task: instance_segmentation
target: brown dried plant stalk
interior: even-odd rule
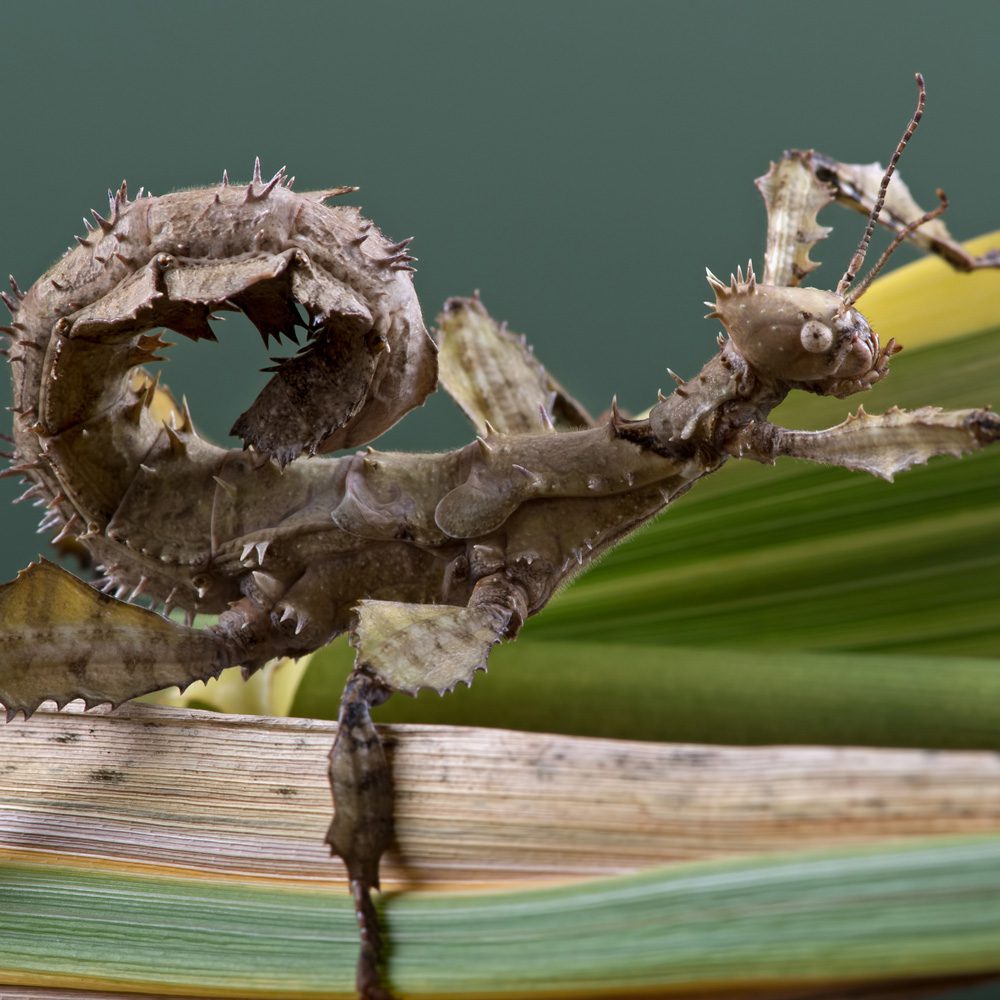
[[[446,303],[436,346],[423,327],[406,240],[392,243],[354,209],[325,205],[354,188],[296,194],[283,169],[265,182],[257,164],[251,182],[129,200],[124,182],[87,235],[24,294],[12,280],[10,340],[15,412],[11,474],[25,477],[59,543],[75,542],[103,575],[92,587],[43,560],[0,589],[0,700],[10,720],[47,700],[118,704],[150,691],[213,677],[237,663],[249,674],[277,656],[301,656],[348,630],[359,653],[344,694],[329,773],[337,810],[326,840],[346,864],[361,930],[358,990],[368,1000],[389,995],[380,978],[381,937],[371,896],[392,831],[393,798],[388,768],[369,710],[395,692],[446,691],[472,679],[497,641],[512,638],[564,582],[732,457],[768,463],[784,454],[889,478],[938,454],[960,455],[1000,439],[1000,420],[990,410],[858,412],[819,433],[788,430],[769,423],[768,414],[793,389],[841,397],[865,390],[886,376],[896,342],[881,343],[855,305],[896,244],[908,239],[964,270],[1000,266],[1000,252],[973,259],[954,242],[938,218],[947,201],[924,213],[892,171],[923,111],[924,86],[918,75],[919,105],[888,168],[842,164],[812,152],[789,152],[758,181],[770,219],[762,281],[750,263],[725,283],[709,273],[711,313],[725,328],[716,356],[640,419],[628,419],[613,402],[609,417],[596,422],[543,370],[524,343],[493,322],[477,298]],[[211,339],[214,312],[244,312],[268,342],[306,327],[306,344],[271,370],[274,376],[232,429],[246,442],[243,451],[218,448],[196,434],[189,412],[142,368],[168,346],[152,328],[165,327],[193,339]],[[319,462],[306,458],[370,441],[425,399],[439,377],[479,432],[471,445],[445,454],[358,453]],[[869,214],[865,236],[835,292],[799,286],[814,266],[809,250],[828,234],[815,214],[835,199]],[[854,289],[877,221],[895,231],[898,239]],[[191,628],[195,612],[220,616],[210,629]],[[186,626],[168,618],[174,607],[187,613]]]

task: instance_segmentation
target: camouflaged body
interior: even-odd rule
[[[9,355],[14,385],[14,452],[8,474],[28,480],[24,496],[45,509],[41,526],[104,574],[92,587],[45,560],[0,587],[0,702],[9,721],[49,700],[116,704],[150,691],[212,678],[236,663],[251,672],[273,657],[307,653],[348,629],[358,654],[343,696],[329,773],[336,811],[326,840],[347,867],[360,934],[357,986],[363,1000],[385,1000],[380,926],[371,895],[392,836],[393,798],[390,768],[369,711],[395,692],[446,691],[472,680],[497,642],[513,636],[565,581],[732,457],[770,463],[785,455],[891,477],[938,454],[958,455],[1000,440],[1000,420],[990,410],[858,412],[824,431],[796,432],[768,422],[770,411],[793,389],[842,396],[865,390],[887,375],[895,341],[884,344],[854,305],[897,242],[907,238],[965,270],[1000,266],[1000,252],[972,259],[937,219],[947,202],[925,214],[901,185],[886,195],[892,168],[923,111],[924,86],[919,76],[920,103],[888,169],[837,163],[812,152],[788,152],[758,183],[769,213],[763,280],[749,264],[724,282],[709,272],[711,318],[722,322],[718,353],[697,374],[658,399],[644,417],[628,418],[613,401],[607,415],[595,421],[539,364],[525,342],[491,319],[477,298],[450,300],[440,318],[437,345],[427,335],[413,288],[408,240],[392,243],[354,209],[324,204],[352,187],[297,195],[282,170],[265,183],[257,165],[252,182],[129,200],[124,186],[109,195],[110,212],[24,295],[12,278]],[[299,352],[276,361],[271,380],[233,426],[245,449],[221,449],[198,436],[189,413],[145,368],[168,345],[154,329],[162,327],[193,339],[214,339],[211,320],[226,309],[245,313],[267,343],[306,330]],[[372,441],[434,390],[439,370],[442,384],[474,423],[477,437],[464,448],[442,454],[359,452],[332,459],[316,455]],[[809,252],[828,232],[815,215],[835,198],[870,214],[865,236],[835,291],[800,286],[814,266]],[[896,241],[852,292],[877,220],[896,232]],[[191,627],[196,612],[219,616],[203,631]],[[174,607],[186,612],[186,626],[169,618]]]
[[[282,171],[265,183],[256,168],[252,182],[129,200],[124,185],[109,198],[110,212],[25,294],[12,297],[16,472],[30,480],[25,496],[45,505],[44,527],[82,547],[100,570],[102,592],[193,614],[243,614],[224,629],[231,649],[217,660],[255,666],[272,656],[307,653],[352,626],[360,600],[465,607],[479,582],[502,575],[517,592],[508,633],[541,607],[568,578],[733,455],[745,452],[749,426],[759,424],[792,387],[845,395],[884,377],[890,355],[856,309],[840,314],[837,294],[794,286],[814,265],[808,251],[828,232],[814,218],[835,196],[803,154],[789,154],[759,182],[770,218],[764,285],[749,267],[726,284],[709,273],[712,312],[730,335],[700,374],[657,401],[645,419],[629,420],[615,406],[597,423],[537,362],[526,344],[494,322],[476,299],[452,299],[440,319],[441,380],[480,431],[470,446],[444,454],[360,452],[326,460],[309,456],[370,441],[424,399],[437,383],[438,349],[425,330],[412,282],[409,240],[391,242],[354,208],[324,204],[354,188],[297,194]],[[305,346],[273,367],[271,380],[234,426],[246,448],[222,449],[198,436],[185,402],[179,404],[144,368],[169,346],[155,330],[161,326],[193,339],[216,339],[210,322],[225,310],[241,310],[256,325],[266,345],[305,329]]]

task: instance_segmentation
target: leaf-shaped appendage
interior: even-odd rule
[[[770,285],[796,286],[819,264],[810,258],[810,250],[831,232],[830,228],[818,224],[816,217],[819,211],[835,199],[830,185],[819,180],[808,162],[810,154],[792,150],[776,163],[772,163],[767,174],[759,178],[755,182],[765,201],[768,215],[768,233],[763,282]]]
[[[454,298],[446,302],[438,321],[440,382],[472,421],[478,434],[485,435],[498,431],[503,434],[537,433],[557,428],[584,428],[594,424],[588,413],[542,366],[523,335],[514,334],[490,316],[478,297]]]
[[[1000,415],[990,410],[966,410],[948,411],[929,406],[910,411],[894,407],[882,414],[868,414],[863,407],[834,427],[818,431],[800,431],[781,428],[748,427],[733,446],[735,452],[743,448],[746,453],[766,451],[769,457],[784,455],[865,472],[891,482],[896,474],[927,463],[930,458],[942,455],[959,457],[1000,440]],[[760,437],[769,438],[764,448],[760,449]]]
[[[0,701],[9,722],[19,711],[29,717],[43,701],[53,700],[61,707],[73,699],[82,699],[90,706],[106,703],[117,705],[139,695],[175,685],[185,687],[195,679],[208,680],[233,662],[229,648],[215,635],[181,626],[152,612],[102,595],[64,570],[44,560],[22,571],[15,580],[0,587]]]
[[[461,682],[470,687],[476,670],[485,670],[489,650],[500,641],[511,616],[493,606],[464,607],[432,606],[368,600],[358,604],[356,624],[351,632],[351,642],[358,649],[357,664],[388,687],[412,695],[427,687],[443,695]]]

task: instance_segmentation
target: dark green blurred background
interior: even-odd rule
[[[4,42],[3,269],[29,285],[82,229],[80,217],[124,177],[157,193],[249,174],[255,154],[269,172],[286,162],[299,188],[359,183],[358,203],[393,238],[416,235],[417,286],[429,324],[446,296],[480,290],[491,311],[530,337],[543,361],[594,411],[603,410],[614,391],[625,406],[636,410],[652,402],[667,365],[688,374],[713,352],[716,326],[702,319],[705,265],[723,273],[761,252],[765,218],[752,182],[786,146],[816,146],[844,160],[886,159],[914,104],[913,70],[925,72],[930,90],[926,122],[904,161],[903,173],[919,200],[931,201],[937,183],[951,194],[950,226],[962,236],[1000,226],[996,192],[999,5],[920,3],[510,3],[488,6],[470,3],[57,3],[7,2],[0,11]],[[256,370],[267,362],[256,334],[230,319],[220,345],[178,345],[163,375],[170,386],[188,394],[199,427],[218,440],[264,381]],[[382,440],[398,448],[443,448],[466,440],[465,421],[442,395]],[[18,487],[0,481],[3,522],[0,580],[46,549],[33,510],[8,506]],[[834,284],[860,231],[861,219],[833,209],[824,221],[840,224],[839,238],[823,247],[818,283]]]
[[[937,184],[951,195],[948,223],[959,237],[1000,228],[997,190],[1000,4],[908,2],[595,2],[420,3],[100,2],[9,0],[0,7],[5,98],[0,273],[12,272],[26,288],[82,230],[81,217],[123,178],[157,192],[248,176],[256,154],[268,173],[286,163],[301,189],[358,183],[357,203],[394,239],[415,234],[416,283],[429,325],[446,297],[479,289],[490,311],[530,337],[543,361],[593,412],[605,408],[613,392],[629,410],[650,405],[668,366],[688,375],[713,353],[716,325],[703,320],[704,266],[725,274],[749,257],[763,261],[764,212],[752,182],[785,147],[816,147],[846,161],[886,160],[914,105],[913,71],[927,75],[928,115],[901,168],[918,201],[932,203]],[[187,394],[199,429],[218,441],[265,381],[256,369],[268,364],[255,331],[230,317],[219,345],[178,343],[163,375],[170,387]],[[33,509],[8,505],[20,488],[7,479],[0,482],[0,581],[47,549]],[[439,450],[468,440],[466,422],[442,394],[382,439],[390,447]],[[822,219],[839,230],[815,255],[830,263],[814,275],[817,284],[835,285],[860,234],[862,219],[832,208]],[[9,384],[0,379],[0,405],[9,404]]]

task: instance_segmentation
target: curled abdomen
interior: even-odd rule
[[[44,524],[89,549],[119,591],[141,584],[148,594],[202,611],[232,597],[235,585],[213,578],[213,561],[242,525],[231,523],[237,506],[244,521],[275,524],[326,494],[335,506],[338,462],[278,471],[298,456],[349,446],[374,438],[424,399],[436,383],[435,347],[423,327],[405,244],[393,244],[352,207],[326,207],[324,199],[351,189],[295,194],[282,171],[265,183],[256,171],[253,182],[129,200],[124,185],[110,197],[110,217],[95,216],[96,226],[14,304],[11,358],[14,388],[16,467],[28,480],[32,496],[49,504]],[[197,437],[189,414],[144,369],[167,345],[156,330],[162,327],[196,340],[213,339],[213,314],[227,310],[245,312],[267,343],[305,327],[306,345],[277,365],[263,392],[233,427],[251,450],[246,453],[218,448]],[[267,462],[274,475],[253,476]]]

